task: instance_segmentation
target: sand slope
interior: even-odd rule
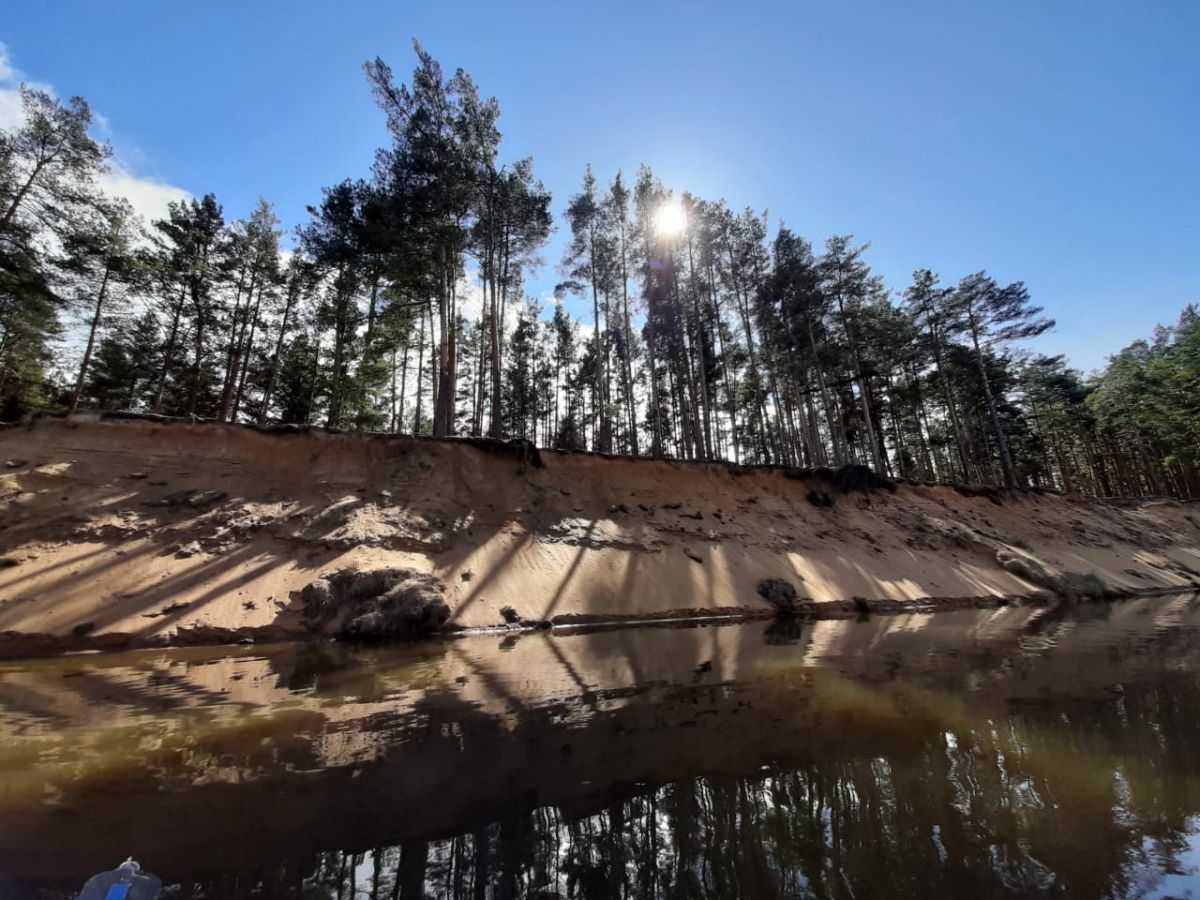
[[[755,589],[766,578],[784,578],[815,603],[922,601],[962,604],[978,598],[1035,596],[1042,588],[999,565],[997,551],[1056,570],[1098,576],[1111,591],[1138,592],[1200,585],[1200,508],[1172,502],[1114,504],[1050,495],[1002,499],[964,495],[949,486],[900,485],[895,492],[836,494],[833,508],[814,507],[807,495],[830,485],[777,471],[544,452],[532,459],[517,449],[467,442],[155,421],[85,414],[0,429],[0,630],[45,635],[131,636],[146,642],[201,640],[209,629],[297,629],[296,591],[332,569],[403,566],[434,574],[444,582],[453,626],[500,626],[502,607],[511,606],[525,619],[564,622],[772,610]]]

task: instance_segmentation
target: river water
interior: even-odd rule
[[[1188,595],[1064,609],[977,610],[825,622],[488,635],[413,646],[364,648],[288,645],[107,654],[0,664],[0,898],[70,898],[87,877],[132,855],[171,886],[170,897],[408,898],[1161,897],[1200,896],[1200,599]]]

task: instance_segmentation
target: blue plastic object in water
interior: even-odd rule
[[[161,880],[156,876],[142,872],[138,863],[130,857],[116,869],[96,875],[89,879],[78,896],[76,900],[155,900],[160,894],[162,887]]]

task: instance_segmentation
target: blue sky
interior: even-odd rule
[[[914,268],[931,267],[949,281],[983,267],[1002,280],[1023,280],[1060,325],[1037,345],[1090,369],[1200,295],[1200,2],[1029,2],[607,3],[207,2],[11,3],[0,24],[10,63],[26,78],[86,96],[101,115],[127,171],[199,194],[213,190],[231,218],[247,214],[260,194],[273,201],[287,226],[298,224],[324,185],[365,173],[385,133],[360,71],[363,60],[380,54],[402,75],[412,68],[410,39],[417,36],[448,70],[462,65],[501,105],[506,157],[531,155],[560,212],[590,161],[601,179],[647,162],[668,185],[769,212],[819,244],[830,233],[849,233],[872,244],[868,259],[893,287],[902,288]],[[546,250],[547,265],[530,286],[539,294],[555,284],[563,234]]]

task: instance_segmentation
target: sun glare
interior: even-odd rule
[[[670,200],[660,206],[655,215],[654,220],[655,229],[661,236],[672,237],[680,234],[687,228],[687,215],[682,205],[676,200]]]

